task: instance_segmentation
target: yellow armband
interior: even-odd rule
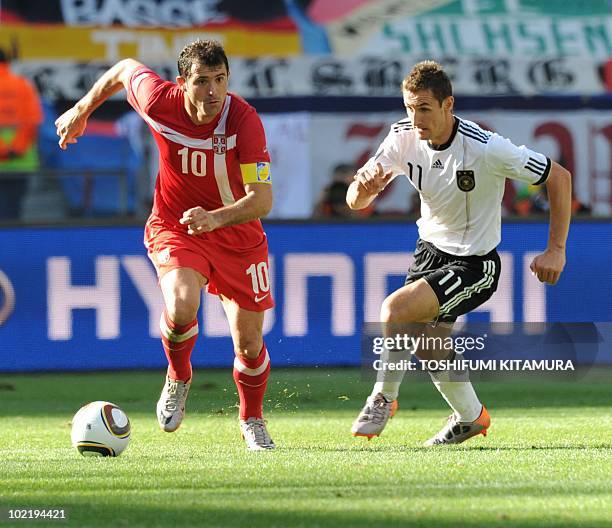
[[[255,162],[257,163],[241,164],[240,166],[243,182],[244,184],[257,183],[266,183],[270,184],[272,183],[270,171],[270,162]]]

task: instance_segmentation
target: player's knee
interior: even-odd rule
[[[392,321],[393,315],[392,308],[392,304],[389,298],[386,298],[383,302],[380,311],[380,321],[384,323],[388,323]]]
[[[170,319],[177,324],[187,324],[194,320],[197,315],[197,312],[199,307],[199,303],[192,300],[179,297],[175,297],[166,302],[166,310]]]
[[[393,324],[396,323],[405,323],[412,322],[407,318],[406,307],[401,304],[397,298],[392,295],[384,300],[381,307],[380,314],[381,322]]]
[[[420,294],[416,286],[410,286],[402,289],[402,293],[395,292],[390,295],[383,301],[380,312],[381,322],[389,324],[406,324],[427,322],[433,320],[437,314],[437,301],[434,297],[430,297]]]
[[[263,346],[263,342],[261,337],[244,337],[239,339],[237,343],[235,343],[234,350],[236,355],[248,359],[254,359],[258,357],[261,351]]]

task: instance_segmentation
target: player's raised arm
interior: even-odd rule
[[[534,258],[530,267],[540,281],[554,285],[559,279],[560,275],[564,268],[566,260],[566,244],[571,216],[571,174],[559,164],[553,161],[551,165],[550,173],[546,181],[546,186],[550,207],[550,219],[549,236],[547,248],[543,253]]]
[[[78,138],[84,133],[88,118],[98,106],[123,88],[127,90],[129,79],[134,70],[144,65],[133,59],[124,59],[113,66],[100,77],[87,94],[55,121],[57,135],[59,136],[59,147],[65,150],[68,144],[76,143]]]
[[[393,177],[393,171],[389,171],[385,173],[383,167],[379,162],[374,166],[367,164],[358,170],[347,192],[346,201],[349,207],[354,210],[367,208],[374,199],[386,186]]]

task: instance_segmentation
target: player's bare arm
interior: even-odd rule
[[[97,107],[123,88],[127,88],[130,77],[134,70],[144,65],[134,59],[124,59],[113,66],[100,77],[87,94],[55,121],[57,135],[60,137],[59,145],[64,151],[68,144],[77,143],[77,138],[83,135],[89,117]]]
[[[381,164],[379,162],[373,167],[366,165],[358,170],[347,192],[346,202],[351,209],[362,209],[368,206],[375,198],[386,186],[393,177],[393,171],[385,172]]]
[[[566,244],[571,216],[571,173],[553,160],[549,176],[546,182],[546,187],[549,199],[550,209],[550,217],[549,238],[546,251],[535,257],[530,266],[532,271],[540,281],[553,285],[557,283],[566,263]]]
[[[273,203],[272,185],[263,183],[245,184],[246,195],[232,204],[212,211],[207,211],[200,207],[191,208],[183,213],[180,223],[188,226],[188,234],[197,235],[223,227],[244,223],[266,216],[271,211]]]

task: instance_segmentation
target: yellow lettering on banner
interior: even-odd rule
[[[301,54],[301,43],[297,31],[266,31],[255,29],[215,29],[214,33],[203,28],[173,29],[141,29],[35,26],[15,24],[3,24],[0,34],[0,47],[11,50],[11,41],[15,42],[19,51],[19,60],[40,60],[67,59],[87,61],[91,60],[114,61],[129,57],[144,61],[174,61],[184,45],[198,38],[213,38],[222,42],[228,55],[232,55],[253,58],[261,56],[288,56]]]

